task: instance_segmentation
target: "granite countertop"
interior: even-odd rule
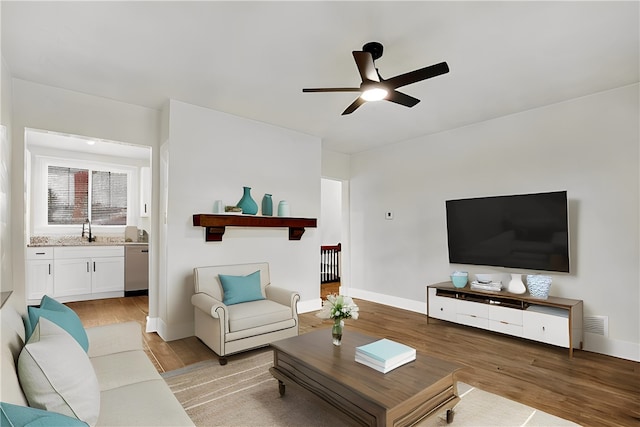
[[[67,246],[116,246],[149,244],[146,242],[141,242],[125,241],[125,237],[113,236],[96,236],[96,240],[93,242],[89,242],[87,238],[83,238],[79,236],[32,236],[27,247]]]

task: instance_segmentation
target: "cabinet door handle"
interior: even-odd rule
[[[149,252],[148,249],[146,250],[141,250],[141,253],[148,253]]]
[[[86,262],[87,269],[87,273],[90,273],[90,269],[89,262]]]
[[[147,213],[147,205],[145,202],[144,207],[144,213]]]
[[[93,262],[93,272],[97,271],[96,270],[96,262]]]
[[[546,331],[545,326],[543,326],[542,329],[544,331]]]
[[[51,263],[49,263],[48,266],[49,271],[49,275],[51,275]]]

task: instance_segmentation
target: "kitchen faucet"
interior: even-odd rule
[[[82,233],[81,237],[84,237],[85,235],[85,224],[88,224],[88,241],[91,242],[95,241],[95,236],[92,237],[91,224],[91,223],[90,219],[87,218],[83,224],[82,229]]]

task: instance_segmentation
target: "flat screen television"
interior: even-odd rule
[[[538,271],[569,272],[569,236],[567,191],[552,192],[446,200],[446,213],[449,259],[449,263],[494,266]]]

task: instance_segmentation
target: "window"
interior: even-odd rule
[[[63,224],[83,224],[88,217],[94,224],[105,225],[126,225],[127,215],[127,173],[84,169],[49,165],[48,170],[48,225]]]

